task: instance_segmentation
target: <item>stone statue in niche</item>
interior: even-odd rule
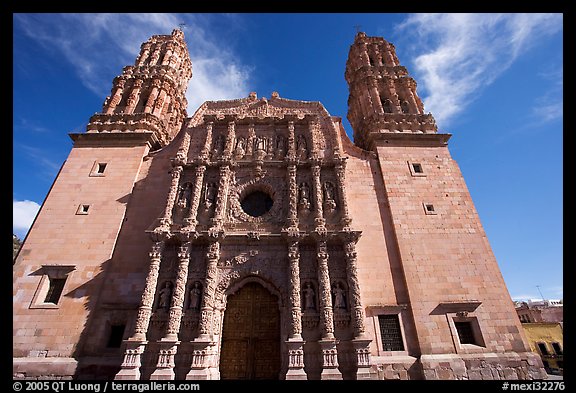
[[[184,185],[180,187],[180,191],[177,206],[180,208],[185,209],[190,207],[191,196],[192,192],[192,184],[190,183],[185,183]]]
[[[234,152],[235,157],[238,159],[243,158],[246,153],[246,139],[243,137],[239,137],[236,142],[236,146]]]
[[[215,183],[213,182],[208,182],[205,187],[204,198],[204,205],[206,210],[210,209],[215,203],[216,201],[217,191],[217,187]]]
[[[159,297],[158,308],[161,309],[168,310],[170,306],[170,302],[172,294],[172,287],[170,281],[166,281],[164,288],[162,288],[159,292]]]
[[[190,291],[190,299],[189,308],[196,311],[200,310],[202,293],[202,287],[200,282],[196,281],[193,285],[192,289]]]
[[[257,136],[255,142],[255,150],[258,151],[266,151],[266,138],[263,136]]]
[[[324,209],[329,212],[333,211],[336,207],[335,196],[335,187],[333,183],[328,181],[326,182],[325,182],[323,186],[324,196]]]
[[[307,144],[305,136],[301,134],[297,137],[297,141],[296,146],[298,158],[303,159],[307,158]]]
[[[213,153],[214,156],[219,155],[223,153],[225,148],[225,139],[223,135],[219,135],[214,142]]]
[[[310,189],[307,183],[305,182],[301,182],[299,188],[299,192],[298,205],[300,210],[309,210],[310,208]]]
[[[310,310],[314,311],[316,310],[315,301],[315,291],[310,282],[307,282],[304,287],[302,291],[303,297],[303,307],[304,311]]]
[[[334,284],[332,292],[333,296],[333,306],[335,310],[345,311],[347,309],[346,302],[346,296],[345,289],[342,288],[342,284],[338,282],[338,283]]]
[[[276,157],[284,157],[284,156],[286,152],[286,139],[285,137],[281,135],[277,135],[276,140],[276,151],[275,153]]]

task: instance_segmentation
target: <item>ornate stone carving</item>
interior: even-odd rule
[[[296,154],[299,160],[304,160],[308,158],[308,148],[306,138],[303,134],[299,134],[297,138],[296,143]]]
[[[152,249],[149,255],[151,260],[149,271],[146,280],[144,289],[142,294],[141,301],[135,326],[135,331],[134,338],[141,339],[145,339],[154,299],[154,294],[157,283],[162,251],[164,244],[163,242],[157,242],[152,247]]]
[[[320,309],[320,319],[323,338],[333,338],[333,323],[332,302],[328,269],[328,258],[326,241],[322,240],[317,242],[318,281],[319,283]]]
[[[246,138],[242,137],[238,137],[236,141],[236,145],[234,151],[234,155],[235,159],[239,160],[243,158],[246,153]]]
[[[172,297],[172,285],[170,281],[166,281],[163,286],[160,290],[159,292],[158,309],[168,310],[170,306],[170,302]]]
[[[346,311],[347,309],[347,296],[346,291],[343,286],[339,281],[333,284],[332,288],[333,302],[333,306],[335,310]]]
[[[192,286],[189,293],[189,308],[192,310],[196,310],[196,311],[200,310],[201,303],[202,299],[202,285],[200,281],[195,281],[192,285]]]
[[[204,295],[201,304],[202,304],[201,309],[199,330],[201,335],[206,335],[211,333],[211,327],[212,311],[214,307],[214,301],[217,282],[217,265],[220,254],[220,244],[218,241],[209,243],[206,255],[206,263],[207,267],[206,272],[206,276],[204,286]]]
[[[310,210],[311,205],[310,204],[310,188],[307,183],[308,182],[301,182],[299,187],[298,206],[298,210],[302,212],[306,212]]]
[[[336,206],[335,195],[335,187],[333,183],[328,181],[324,183],[323,187],[324,203],[324,210],[329,213],[330,213],[335,210]]]

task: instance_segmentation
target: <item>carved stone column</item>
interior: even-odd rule
[[[286,380],[306,380],[307,376],[304,370],[303,355],[303,348],[304,342],[301,335],[302,331],[301,314],[300,280],[299,263],[299,243],[295,240],[289,240],[288,253],[290,268],[290,313],[291,317],[290,334],[286,344],[288,348],[288,368],[286,376]]]
[[[155,229],[155,231],[168,232],[170,231],[170,225],[172,222],[172,213],[177,194],[178,194],[178,188],[181,174],[183,170],[183,166],[175,166],[172,171],[172,179],[171,184],[163,217],[160,220],[160,228]]]
[[[122,78],[118,78],[117,81],[117,86],[115,91],[111,98],[104,111],[107,114],[113,114],[116,107],[120,102],[122,97],[125,84],[126,80]]]
[[[215,348],[216,343],[214,339],[212,325],[215,302],[215,296],[217,281],[217,263],[219,259],[220,249],[220,244],[217,238],[209,243],[206,255],[206,274],[200,314],[199,329],[200,336],[192,342],[193,349],[191,369],[185,379],[206,380],[213,379],[218,375],[217,365],[214,364]]]
[[[211,241],[208,246],[208,249],[206,255],[206,275],[202,300],[201,311],[199,326],[200,338],[208,338],[212,333],[211,325],[212,317],[212,312],[215,305],[215,293],[217,282],[217,263],[219,259],[220,249],[220,245],[219,241]]]
[[[312,169],[313,185],[313,191],[315,204],[314,208],[314,220],[317,231],[324,232],[324,234],[326,230],[325,225],[325,220],[323,217],[323,206],[322,208],[323,199],[322,195],[323,193],[320,176],[321,170],[318,160],[315,160],[311,168]]]
[[[327,243],[323,238],[317,240],[316,249],[317,253],[318,273],[320,307],[320,321],[323,339],[334,339],[333,318],[333,312],[329,274],[328,262]]]
[[[222,230],[223,220],[227,199],[229,184],[229,179],[231,172],[229,165],[224,165],[220,167],[220,175],[219,182],[218,191],[216,199],[216,204],[214,216],[211,221],[212,227],[209,232],[213,235],[220,232]]]
[[[200,204],[200,200],[202,192],[202,187],[204,178],[204,174],[206,170],[206,165],[199,165],[195,171],[195,180],[192,198],[190,209],[187,216],[184,218],[184,222],[185,226],[191,229],[195,228],[197,224],[197,218],[198,209]]]
[[[178,254],[179,262],[176,281],[171,301],[171,306],[169,312],[168,326],[165,337],[161,339],[159,343],[160,347],[158,356],[158,360],[155,371],[151,375],[150,380],[173,380],[175,376],[174,371],[174,358],[179,344],[178,335],[180,328],[188,271],[190,246],[190,242],[185,242],[180,248]]]
[[[248,132],[248,136],[246,146],[246,156],[250,157],[253,155],[254,149],[254,145],[256,136],[255,131],[255,126],[254,122],[249,124]]]
[[[140,379],[141,356],[147,343],[146,336],[151,316],[155,292],[157,284],[162,250],[164,246],[164,242],[155,242],[150,253],[150,265],[148,274],[146,278],[144,290],[142,294],[141,301],[135,325],[135,331],[132,337],[125,341],[126,347],[124,358],[121,369],[116,375],[116,379]]]
[[[167,331],[167,335],[163,340],[168,341],[172,340],[173,341],[177,340],[178,334],[180,329],[180,325],[184,303],[185,294],[188,275],[188,271],[190,252],[190,242],[185,242],[180,246],[178,253],[179,262],[176,275],[176,280],[172,297]]]
[[[206,140],[199,157],[202,162],[207,163],[209,160],[210,154],[210,150],[212,143],[212,138],[213,122],[207,122],[206,125]]]
[[[345,171],[346,163],[345,159],[338,158],[335,164],[335,168],[337,179],[337,187],[338,197],[340,201],[341,214],[341,218],[340,222],[343,228],[346,230],[350,227],[351,220],[349,216],[349,211],[346,196],[346,192]]]
[[[334,339],[324,339],[319,341],[321,349],[322,357],[322,367],[321,380],[342,380],[342,375],[337,367],[339,366],[338,361],[337,347],[335,346],[339,343]]]
[[[300,258],[299,249],[299,243],[295,240],[291,240],[288,247],[288,254],[290,270],[290,298],[291,320],[291,329],[289,338],[294,339],[301,340],[302,327],[301,322],[301,305],[300,282],[299,262]]]
[[[158,79],[154,79],[152,82],[152,86],[153,86],[152,90],[148,98],[144,109],[144,113],[151,113],[154,106],[154,103],[158,95],[159,90],[161,86],[161,81]]]
[[[360,289],[357,274],[357,255],[355,249],[355,244],[356,240],[349,240],[345,244],[345,255],[346,265],[347,281],[350,292],[350,302],[352,314],[352,324],[355,338],[361,338],[365,336],[364,314],[361,302]]]
[[[142,87],[143,81],[140,79],[136,79],[138,80],[135,80],[129,97],[127,101],[126,107],[124,113],[130,114],[133,113],[139,99],[140,95],[141,85]]]
[[[289,199],[289,209],[287,223],[288,231],[297,232],[299,222],[297,214],[298,192],[298,188],[296,178],[296,165],[290,163],[287,168],[288,170]]]
[[[357,380],[363,380],[372,379],[370,372],[371,364],[370,351],[369,347],[371,340],[367,339],[355,339],[351,341],[355,351],[356,359],[357,370],[356,377]]]
[[[288,160],[293,162],[296,158],[296,147],[295,132],[295,128],[294,121],[289,121],[288,124],[288,150],[286,156]]]
[[[168,83],[166,81],[165,83],[162,87],[154,103],[152,114],[156,116],[160,117],[162,112],[167,94],[167,86],[164,86]]]
[[[228,130],[226,140],[225,148],[223,153],[222,156],[224,160],[228,160],[232,157],[232,153],[234,148],[235,134],[235,128],[236,124],[233,120],[228,123]]]
[[[139,66],[143,66],[148,58],[150,53],[150,49],[151,43],[147,42],[141,45],[141,52],[139,56],[136,61],[136,65]]]
[[[370,88],[372,100],[372,103],[374,111],[379,114],[383,114],[384,110],[382,104],[382,98],[379,91],[378,86],[378,80],[374,78],[375,79],[370,79]]]

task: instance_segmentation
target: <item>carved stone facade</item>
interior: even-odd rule
[[[413,80],[397,60],[393,45],[377,37],[356,36],[345,71],[350,86],[349,119],[354,129],[355,145],[346,136],[340,119],[330,115],[320,103],[288,100],[275,93],[268,99],[252,93],[247,98],[203,103],[191,118],[186,116],[184,92],[192,71],[182,31],[176,29],[170,36],[154,36],[142,46],[137,60],[117,78],[100,114],[93,115],[85,133],[71,135],[76,144],[64,169],[106,164],[104,173],[79,173],[80,169],[63,170],[33,228],[15,265],[15,332],[26,338],[31,323],[48,325],[30,340],[14,339],[14,376],[32,378],[38,363],[64,377],[135,379],[208,379],[231,378],[300,379],[407,379],[540,378],[543,374],[541,361],[530,354],[494,258],[462,178],[446,147],[449,134],[438,134],[432,115],[425,114]],[[62,200],[89,198],[94,205],[90,215],[68,218],[70,229],[88,239],[55,257],[42,245],[55,214],[66,214]],[[67,277],[62,297],[52,304],[48,294],[58,277]],[[63,317],[74,327],[61,342],[47,339],[65,332],[55,319]],[[232,330],[245,311],[236,307],[247,306],[254,319]],[[63,189],[72,174],[78,183],[78,194]],[[55,267],[64,261],[71,267],[64,273]],[[260,304],[249,297],[266,296]],[[43,347],[47,356],[37,360]]]

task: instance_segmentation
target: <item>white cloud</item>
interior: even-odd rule
[[[181,23],[185,23],[184,31],[193,66],[193,77],[187,91],[188,107],[189,114],[196,110],[204,101],[245,97],[248,92],[249,67],[237,62],[236,57],[226,46],[226,42],[216,42],[214,36],[205,32],[203,26],[211,16],[200,14],[164,14],[143,13],[139,14],[52,14],[48,15],[14,14],[15,24],[29,36],[44,46],[62,55],[73,67],[84,85],[104,99],[110,93],[113,78],[121,73],[122,67],[133,64],[140,50],[140,45],[153,35],[160,34],[168,34]],[[238,24],[237,16],[218,15],[222,18],[232,18]]]
[[[416,56],[414,62],[416,79],[421,82],[421,94],[427,110],[433,113],[439,125],[447,123],[470,103],[481,89],[490,84],[516,60],[519,56],[542,38],[562,30],[563,18],[562,14],[412,14],[398,28],[407,41],[416,42]]]
[[[26,200],[21,201],[13,200],[13,231],[18,234],[23,232],[26,233],[32,224],[40,208],[40,205],[34,201]]]

